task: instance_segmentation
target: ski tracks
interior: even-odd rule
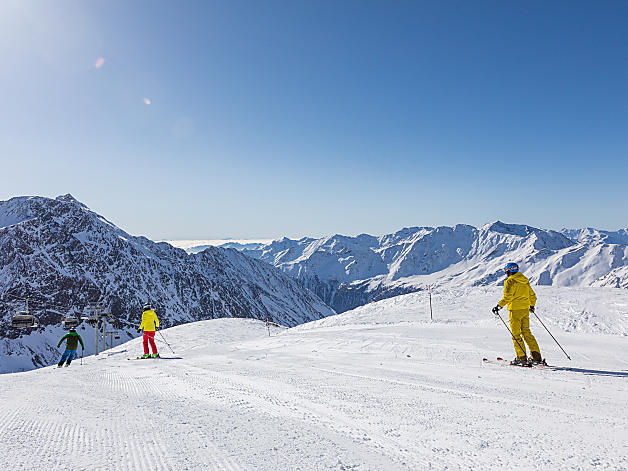
[[[336,369],[316,368],[327,373],[371,381],[384,382],[405,386],[424,392],[412,395],[425,402],[413,408],[417,414],[427,413],[438,420],[433,424],[440,435],[458,435],[456,442],[465,441],[469,444],[466,452],[458,458],[474,469],[500,469],[510,467],[510,461],[504,461],[501,453],[495,454],[489,449],[497,446],[509,448],[510,459],[523,463],[545,463],[547,468],[560,469],[571,468],[583,458],[578,452],[570,453],[567,459],[556,451],[562,449],[577,449],[586,444],[592,452],[591,462],[601,466],[605,465],[615,469],[628,469],[626,455],[619,450],[627,448],[620,438],[628,423],[618,413],[615,419],[602,415],[588,407],[576,407],[571,398],[557,393],[523,397],[517,392],[503,388],[501,397],[489,388],[479,388],[468,382],[441,384],[432,377],[426,382],[427,378],[415,377],[407,371],[405,380],[389,378],[384,373],[392,373],[396,370],[379,371],[371,368],[371,374],[362,374],[359,369],[353,372]],[[513,423],[513,418],[520,428],[516,434],[517,438],[509,443],[500,436],[509,432],[508,428],[501,430],[499,424]],[[587,436],[578,430],[582,425],[586,431],[586,423],[603,428],[609,437]],[[453,394],[467,403],[464,415],[454,408],[444,407],[440,404],[455,403],[447,399]],[[540,417],[553,417],[553,425],[549,428],[538,428]],[[556,401],[568,401],[572,408],[551,406]],[[477,427],[489,419],[494,424],[489,428]],[[443,449],[444,453],[450,454],[456,450]],[[374,376],[377,371],[383,376]]]
[[[280,421],[287,427],[289,422],[297,424],[296,428],[303,430],[308,429],[332,440],[335,445],[344,448],[345,454],[350,455],[349,450],[359,449],[361,465],[347,465],[347,469],[354,466],[376,469],[428,469],[435,466],[441,469],[456,469],[456,465],[445,457],[427,449],[419,450],[398,439],[388,430],[370,422],[366,411],[351,411],[349,404],[356,398],[345,398],[349,403],[342,401],[330,402],[327,394],[321,392],[319,387],[309,383],[305,384],[298,376],[291,376],[291,384],[285,384],[285,376],[266,370],[260,375],[256,375],[254,379],[248,375],[235,375],[225,372],[205,372],[201,375],[194,375],[200,382],[206,385],[209,379],[211,384],[220,385],[228,394],[208,392],[215,399],[224,400],[225,406],[240,410],[243,415],[266,415]],[[368,400],[362,398],[364,404],[368,404]]]
[[[88,462],[86,452],[97,443],[96,437],[85,427],[66,417],[67,407],[57,407],[53,409],[55,413],[67,419],[56,421],[41,419],[46,417],[52,407],[48,407],[39,402],[29,402],[23,391],[18,390],[14,393],[20,397],[11,396],[4,401],[0,407],[0,449],[2,456],[14,465],[13,469],[46,469],[65,470],[86,469]],[[75,462],[70,462],[68,457],[72,457]]]
[[[167,374],[152,369],[136,371],[118,367],[109,367],[95,375],[87,369],[63,370],[51,372],[55,387],[36,398],[29,398],[28,391],[17,386],[0,404],[0,454],[6,463],[11,463],[11,469],[22,470],[50,469],[68,471],[96,470],[109,471],[168,471],[177,470],[244,471],[234,457],[225,455],[204,432],[212,423],[194,424],[193,417],[184,417],[187,411],[172,417],[172,411],[181,410],[181,403],[192,407],[191,415],[200,414],[188,397],[180,391],[172,388]]]
[[[139,372],[132,369],[129,375],[124,367],[105,372],[99,379],[100,387],[107,387],[123,395],[128,403],[136,402],[138,407],[147,409],[134,422],[125,424],[123,432],[119,431],[115,434],[119,442],[115,448],[124,450],[130,470],[188,470],[243,471],[233,457],[226,456],[213,444],[211,438],[204,435],[205,426],[194,423],[194,417],[180,417],[194,410],[193,403],[183,389],[173,387],[172,377],[169,373],[155,369],[155,364],[149,365]],[[134,437],[138,443],[120,438],[125,436]],[[180,412],[172,418],[172,411]],[[180,407],[185,403],[185,408]]]

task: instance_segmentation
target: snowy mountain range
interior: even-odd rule
[[[111,310],[114,326],[130,337],[139,323],[142,304],[150,299],[165,327],[198,320],[226,317],[269,319],[281,324],[291,326],[330,315],[335,313],[317,297],[281,271],[232,249],[210,247],[198,254],[189,254],[166,243],[155,243],[144,237],[131,236],[68,195],[53,199],[38,197],[18,197],[0,203],[0,372],[7,371],[9,362],[15,370],[47,364],[57,355],[56,344],[63,332],[60,323],[61,315],[83,310],[88,303],[102,299]],[[10,328],[11,313],[24,308],[24,298],[30,298],[30,304],[41,321],[41,327],[33,332]],[[18,366],[9,360],[9,356],[22,358]],[[91,343],[93,334],[84,339]]]
[[[272,242],[273,239],[207,239],[205,240],[163,240],[157,242],[166,242],[175,247],[184,249],[187,253],[197,253],[202,251],[209,247],[233,248],[238,250],[251,249],[255,249],[265,244]]]
[[[473,286],[494,284],[503,279],[502,267],[509,261],[516,261],[534,284],[562,286],[599,286],[628,288],[628,228],[614,232],[589,229],[556,231],[539,229],[525,225],[507,224],[499,221],[478,228],[467,225],[457,225],[453,227],[419,227],[405,228],[395,233],[377,237],[365,234],[354,237],[335,235],[324,238],[280,239],[251,250],[243,250],[245,254],[267,262],[289,274],[318,295],[339,313],[373,301],[424,289],[430,284],[444,286]]]
[[[246,243],[234,242],[228,242],[223,244],[215,246],[217,247],[227,249],[225,248],[230,248],[235,249],[239,251],[248,250],[255,250],[260,248],[260,247],[265,244],[257,242]],[[199,245],[186,249],[186,252],[191,253],[198,253],[212,246],[213,245]]]

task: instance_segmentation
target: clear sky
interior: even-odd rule
[[[0,4],[0,201],[20,194],[54,196],[68,192],[127,231],[156,239],[239,238],[392,232],[405,226],[470,224],[480,225],[497,219],[547,228],[593,226],[605,229],[628,227],[628,1],[301,1],[39,1],[3,0]]]

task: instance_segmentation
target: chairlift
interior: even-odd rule
[[[77,327],[80,323],[80,320],[76,317],[64,317],[62,321],[63,326],[65,329],[69,329]]]
[[[82,315],[81,320],[85,320],[90,326],[95,327],[98,322],[98,317],[96,316],[83,316]]]
[[[11,326],[13,328],[35,328],[39,327],[39,319],[35,316],[31,314],[29,307],[29,301],[27,298],[26,303],[26,310],[21,311],[17,311],[12,317]]]
[[[39,319],[28,311],[19,311],[14,315],[12,316],[11,325],[12,328],[35,328],[39,327]]]

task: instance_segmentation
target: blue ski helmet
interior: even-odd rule
[[[503,269],[506,274],[511,274],[516,273],[519,271],[519,267],[516,263],[510,262],[505,265]]]

